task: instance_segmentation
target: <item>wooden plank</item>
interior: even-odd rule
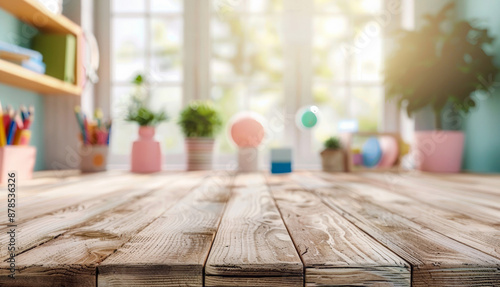
[[[206,276],[205,281],[205,286],[222,286],[227,287],[242,286],[265,287],[270,287],[268,286],[278,287],[303,286],[303,278],[298,276],[267,277],[239,277],[217,276]]]
[[[476,193],[480,192],[481,193],[500,195],[500,176],[496,175],[489,175],[467,174],[439,174],[423,173],[419,173],[414,176],[418,178],[425,179],[424,183],[429,183],[441,186],[448,186],[448,188],[456,188]]]
[[[230,176],[224,177],[215,176],[209,178],[200,186],[145,228],[98,267],[98,286],[203,286],[203,268],[225,206],[230,194],[228,187],[230,183]]]
[[[421,192],[426,192],[456,199],[468,204],[473,204],[486,207],[493,209],[500,210],[500,205],[497,203],[500,198],[500,193],[496,192],[484,192],[478,189],[479,185],[466,185],[462,183],[448,183],[444,181],[418,173],[398,174],[394,173],[391,178],[384,176],[384,180],[390,179],[392,185],[414,188],[418,187]],[[373,173],[368,173],[363,176],[380,180],[383,178]]]
[[[235,182],[231,198],[227,206],[205,268],[206,278],[206,286],[231,286],[226,284],[224,277],[239,277],[240,283],[250,282],[250,285],[238,285],[241,286],[256,286],[257,281],[252,281],[251,278],[258,278],[268,284],[273,277],[294,277],[284,282],[291,286],[302,286],[303,266],[269,191],[266,185],[264,176],[260,174],[248,174],[246,175],[238,175]]]
[[[114,196],[113,193],[127,188],[134,184],[138,184],[142,181],[146,181],[151,178],[151,175],[144,175],[125,173],[119,176],[110,176],[96,177],[86,181],[84,185],[80,182],[76,182],[66,185],[55,186],[48,191],[42,193],[38,193],[33,196],[25,195],[21,188],[17,194],[18,198],[17,213],[16,222],[20,224],[33,218],[52,213],[81,203],[85,201],[98,198],[103,199],[109,196]],[[0,206],[0,214],[6,213],[7,206]],[[4,222],[0,226],[5,227]]]
[[[44,243],[52,239],[61,235],[73,226],[80,224],[93,217],[99,214],[133,200],[144,195],[144,190],[150,190],[159,188],[173,181],[180,176],[176,175],[165,175],[164,174],[137,178],[142,180],[139,180],[133,184],[129,183],[127,188],[120,189],[108,194],[102,189],[104,196],[94,198],[69,207],[64,208],[55,212],[43,215],[18,225],[17,231],[24,236],[19,236],[16,246],[18,254]],[[9,227],[1,229],[0,238],[0,244],[3,246],[9,242],[9,237],[7,233]],[[8,258],[9,254],[8,249],[0,249],[0,258],[4,259]],[[22,207],[20,213],[22,216]]]
[[[73,228],[62,235],[44,244],[17,256],[16,260],[19,270],[13,286],[53,286],[54,282],[65,282],[63,286],[96,286],[96,266],[113,253],[131,238],[186,195],[200,180],[189,176],[181,176],[179,180],[160,189],[149,189],[143,188],[142,194],[115,208],[92,218],[79,226]],[[7,278],[6,274],[8,270],[3,269],[0,280]]]
[[[355,182],[369,183],[369,184],[390,190],[391,192],[410,197],[417,200],[425,199],[427,203],[437,208],[453,212],[466,211],[464,215],[482,222],[497,226],[500,216],[500,209],[492,207],[497,206],[499,201],[498,197],[492,197],[488,199],[480,199],[481,195],[476,193],[471,193],[466,196],[458,194],[455,189],[445,190],[423,184],[423,180],[407,180],[407,175],[388,174],[384,175],[380,174],[369,173],[359,176],[341,176],[348,180]],[[482,204],[477,204],[478,200],[484,201],[489,201],[489,206]]]
[[[69,34],[77,35],[81,32],[81,28],[64,16],[55,14],[46,9],[44,6],[35,0],[16,0],[15,2],[8,0],[0,0],[0,7],[26,23],[31,25],[42,31],[50,33]]]
[[[288,183],[281,186],[273,185],[271,190],[284,221],[305,266],[305,286],[373,286],[375,281],[380,286],[410,286],[411,278],[410,265],[337,213],[324,204],[319,197],[310,192],[306,191],[297,184]],[[290,179],[283,182],[290,182]]]
[[[500,228],[500,217],[496,219],[498,224],[494,225],[476,220],[468,216],[469,210],[448,211],[440,208],[431,206],[427,197],[420,197],[418,200],[392,192],[391,190],[380,188],[369,183],[340,182],[336,179],[336,175],[322,173],[317,175],[326,180],[331,182],[335,182],[344,189],[348,190],[364,201],[368,201],[383,207],[421,225],[486,253],[500,259]]]
[[[80,96],[82,91],[81,87],[75,85],[47,75],[37,73],[20,66],[1,59],[0,60],[0,82],[8,85],[43,94],[65,95]],[[10,1],[8,0],[0,0],[1,1]]]
[[[500,260],[449,238],[443,235],[411,221],[397,214],[357,197],[348,190],[341,187],[338,181],[334,185],[316,177],[309,177],[302,185],[314,189],[327,205],[341,214],[351,222],[397,254],[412,265],[412,286],[494,286],[500,283]],[[309,176],[303,174],[293,178],[300,183],[302,178]]]

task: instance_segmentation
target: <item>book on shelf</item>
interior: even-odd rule
[[[5,42],[0,41],[0,51],[5,57],[24,58],[28,57],[30,59],[37,60],[41,62],[43,61],[43,57],[41,53],[37,51],[12,44]]]
[[[0,41],[0,59],[10,62],[23,67],[34,72],[41,74],[45,74],[46,67],[42,60],[43,60],[42,54],[34,50],[29,49],[18,46],[8,43]]]
[[[46,74],[66,82],[75,83],[76,48],[76,39],[74,35],[54,34],[39,34],[32,39],[32,47],[43,55],[44,62],[46,66]]]

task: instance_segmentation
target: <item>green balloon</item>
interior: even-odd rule
[[[307,128],[311,128],[315,126],[318,120],[318,119],[315,113],[309,110],[308,110],[304,112],[301,118],[302,125]]]

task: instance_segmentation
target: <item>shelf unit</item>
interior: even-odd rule
[[[74,84],[68,83],[50,76],[36,73],[24,68],[6,61],[0,59],[0,83],[1,83],[44,94],[67,95],[80,96],[82,92],[82,60],[81,44],[83,40],[83,34],[81,28],[64,16],[55,14],[49,11],[35,0],[0,0],[0,8],[11,14],[20,20],[36,28],[42,32],[48,33],[71,34],[76,37],[77,43],[75,74],[76,81]]]

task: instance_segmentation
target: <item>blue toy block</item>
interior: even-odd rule
[[[271,165],[271,173],[275,174],[290,173],[292,172],[292,166],[291,162],[272,162]]]

